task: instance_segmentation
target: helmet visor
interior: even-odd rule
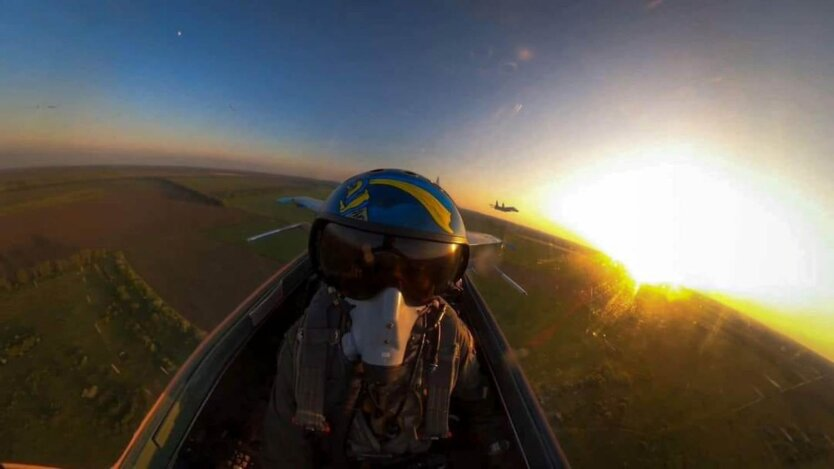
[[[414,305],[426,304],[433,297],[443,292],[459,275],[464,257],[464,247],[459,244],[430,241],[367,232],[333,223],[326,223],[318,234],[316,257],[321,271],[327,282],[347,297],[360,300],[371,298],[386,287],[394,287],[401,291],[407,304]]]

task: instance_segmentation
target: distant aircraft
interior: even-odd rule
[[[519,211],[516,207],[512,206],[506,206],[502,201],[500,205],[496,199],[495,205],[489,205],[496,210],[504,212],[519,212]]]

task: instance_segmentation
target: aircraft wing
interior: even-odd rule
[[[490,234],[472,231],[467,231],[467,241],[471,247],[478,246],[482,246],[499,245],[503,242],[498,238]]]
[[[525,289],[500,269],[498,265],[500,254],[500,250],[503,246],[503,241],[495,236],[490,234],[471,231],[467,231],[467,237],[470,247],[470,264],[469,269],[484,273],[490,269],[494,269],[499,275],[505,281],[517,291],[525,296],[528,294]]]
[[[470,268],[475,268],[476,265],[487,266],[492,266],[506,282],[522,294],[527,295],[526,290],[496,266],[497,252],[495,248],[502,248],[502,240],[493,235],[474,231],[467,231],[467,238],[470,248]],[[298,207],[318,212],[323,204],[321,200],[305,196],[289,196],[280,198],[276,201],[281,204],[293,204]],[[298,223],[249,237],[246,241],[251,242],[289,230],[299,228],[309,228],[309,223]]]
[[[277,234],[286,231],[293,229],[300,228],[309,228],[310,224],[308,223],[296,223],[276,229],[271,230],[266,232],[255,235],[247,238],[246,241],[249,242],[255,241],[259,239]]]
[[[315,198],[304,196],[288,196],[277,199],[278,204],[292,204],[299,208],[303,208],[318,212],[322,206],[323,201]],[[467,231],[467,240],[470,246],[477,248],[483,246],[500,246],[502,242],[500,239],[490,234],[472,231]],[[247,241],[252,241],[290,229],[302,227],[303,224],[294,224],[254,236],[247,239]]]
[[[503,280],[506,282],[517,291],[522,294],[526,296],[528,295],[527,291],[520,285],[514,280],[505,273],[495,264],[493,267]]]
[[[305,196],[289,196],[280,198],[276,201],[281,204],[293,204],[298,207],[308,209],[317,212],[319,211],[323,203],[321,200]],[[498,238],[490,234],[472,231],[467,231],[467,240],[470,246],[486,246],[499,245],[503,242]]]
[[[298,207],[303,208],[309,209],[315,212],[319,211],[324,201],[315,198],[304,196],[291,196],[289,197],[283,197],[278,199],[277,202],[281,204],[293,204]]]

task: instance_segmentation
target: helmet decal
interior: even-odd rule
[[[348,187],[347,192],[347,196],[345,197],[350,197],[353,195],[360,189],[364,186],[364,180],[362,179],[357,179],[354,184]]]
[[[336,187],[324,203],[316,218],[331,221],[378,233],[444,242],[463,243],[466,239],[465,227],[459,210],[448,194],[435,183],[413,172],[395,169],[377,169],[350,177]]]
[[[339,201],[339,213],[344,216],[351,218],[367,221],[367,206],[371,196],[366,188],[363,192],[356,194],[365,185],[363,179],[358,179],[356,183],[348,187],[346,197]]]
[[[417,200],[428,212],[435,223],[446,232],[452,234],[454,231],[451,226],[451,213],[434,195],[422,188],[409,182],[399,180],[384,178],[370,179],[370,185],[385,185],[394,187],[403,191],[409,194]],[[366,196],[365,201],[368,201]]]

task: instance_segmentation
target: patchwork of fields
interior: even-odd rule
[[[222,175],[198,170],[161,170],[137,169],[135,175],[127,171],[88,170],[88,179],[82,179],[80,169],[70,173],[65,182],[50,173],[39,179],[28,172],[18,176],[27,184],[16,183],[7,173],[0,180],[0,208],[0,224],[0,277],[12,279],[18,270],[48,260],[68,256],[80,249],[95,248],[122,250],[135,268],[178,311],[204,329],[211,329],[269,274],[300,252],[306,244],[303,232],[289,233],[279,239],[268,239],[249,245],[243,240],[248,236],[293,220],[309,219],[310,215],[296,208],[274,204],[276,198],[292,192],[320,196],[328,190],[326,184],[273,176]]]
[[[125,168],[73,168],[1,172],[0,177],[0,321],[0,442],[0,459],[75,467],[101,467],[113,462],[169,379],[203,336],[276,269],[300,253],[306,245],[306,233],[299,231],[251,244],[244,241],[247,236],[311,216],[293,207],[277,206],[275,198],[292,192],[322,197],[332,186],[291,178],[187,169]]]

